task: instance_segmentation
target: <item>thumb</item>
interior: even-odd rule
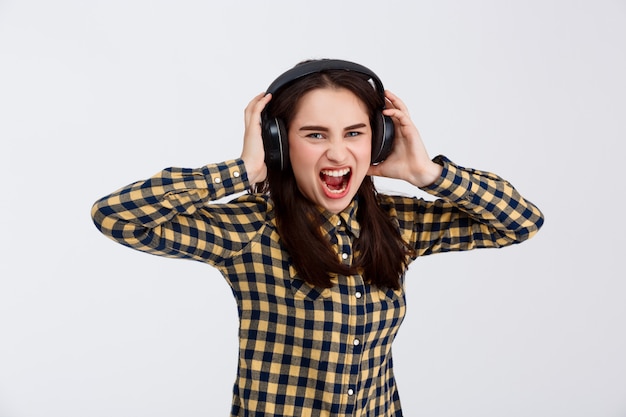
[[[375,164],[377,165],[370,165],[370,166],[367,172],[367,175],[374,176],[381,176],[382,172],[380,166],[380,164]]]

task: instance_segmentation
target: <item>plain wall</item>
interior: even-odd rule
[[[265,89],[275,77],[302,59],[327,57],[353,60],[369,67],[407,104],[431,155],[444,154],[461,165],[493,171],[509,180],[545,213],[546,225],[534,239],[513,247],[425,257],[413,262],[407,278],[408,315],[393,348],[396,376],[406,416],[438,417],[625,417],[626,409],[626,287],[623,263],[625,244],[623,154],[626,126],[626,5],[623,0],[440,1],[320,0],[313,2],[276,1],[0,0],[0,215],[0,417],[92,417],[227,416],[237,360],[237,312],[230,289],[216,270],[201,263],[160,258],[124,248],[99,234],[90,219],[90,207],[97,198],[169,166],[194,167],[240,156],[244,108],[252,97]],[[378,181],[382,190],[424,195],[397,181]]]

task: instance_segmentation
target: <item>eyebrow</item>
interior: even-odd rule
[[[314,126],[304,126],[300,127],[299,131],[322,131],[327,132],[329,129],[326,127],[312,125]],[[366,123],[358,123],[344,128],[344,131],[347,131],[366,127]]]

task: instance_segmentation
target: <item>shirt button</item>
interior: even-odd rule
[[[347,393],[350,397],[351,396],[354,394],[354,390],[350,388],[351,389],[348,389]]]
[[[354,346],[358,346],[360,343],[360,341],[357,337],[355,340],[354,338],[353,344]]]
[[[339,219],[336,224],[336,226],[340,226],[341,224],[341,219]]]
[[[342,256],[342,257],[344,260],[348,259],[348,255],[349,256],[347,253],[343,253]]]
[[[355,297],[358,299],[360,299],[362,297],[362,293],[358,291],[355,293]]]
[[[221,182],[221,178],[219,177],[215,177],[214,180],[214,182],[219,184]]]
[[[234,177],[237,178],[241,175],[240,174],[238,171],[235,171],[233,174]]]

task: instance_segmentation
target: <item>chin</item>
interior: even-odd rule
[[[328,211],[334,213],[338,213],[342,211],[349,206],[355,196],[352,193],[351,195],[347,195],[341,198],[336,199],[332,200],[326,199],[319,205]]]

